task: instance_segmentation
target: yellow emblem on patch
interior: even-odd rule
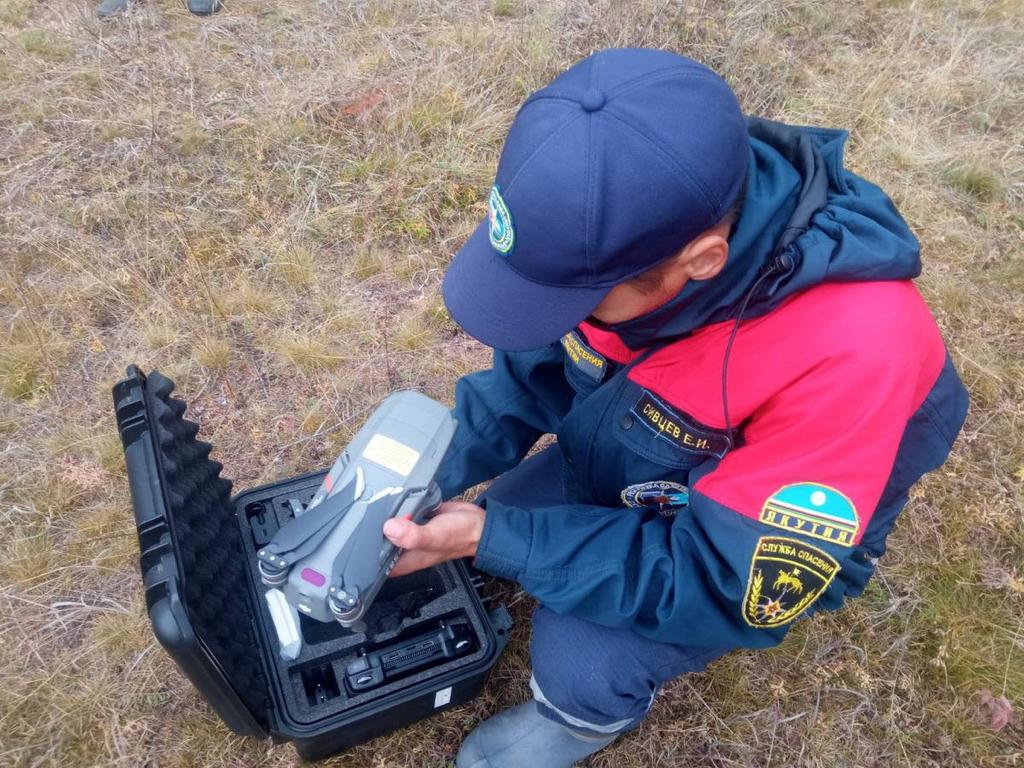
[[[742,610],[745,621],[751,626],[761,628],[780,626],[790,622],[806,610],[829,585],[840,570],[838,562],[826,552],[800,541],[784,537],[765,536],[759,539],[753,556]]]

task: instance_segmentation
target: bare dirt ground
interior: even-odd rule
[[[326,465],[386,392],[412,386],[449,402],[457,376],[487,364],[487,351],[451,326],[437,289],[450,255],[481,217],[504,132],[522,98],[595,47],[657,45],[693,55],[721,71],[736,88],[747,111],[787,121],[849,128],[849,165],[889,190],[921,238],[925,263],[921,282],[973,398],[972,414],[950,462],[917,489],[868,593],[841,612],[798,624],[782,646],[767,653],[737,653],[666,688],[645,725],[590,762],[591,766],[1024,766],[1024,129],[1024,9],[1014,0],[631,2],[433,0],[229,2],[225,12],[201,21],[170,0],[139,3],[124,17],[101,24],[87,1],[0,0],[0,764],[24,766],[285,766],[298,762],[290,747],[234,737],[223,727],[156,644],[146,619],[127,484],[110,405],[110,387],[130,361],[172,375],[238,488]],[[477,701],[333,759],[330,766],[443,766],[478,719],[528,696],[528,598],[514,596],[519,623],[512,644]]]

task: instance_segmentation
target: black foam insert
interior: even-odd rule
[[[267,640],[267,653],[291,719],[299,723],[308,724],[376,702],[389,694],[473,664],[491,654],[490,637],[473,605],[469,585],[459,578],[454,564],[448,563],[388,581],[366,614],[367,634],[346,630],[335,624],[326,624],[300,616],[303,646],[297,660],[285,661],[279,654],[276,636],[264,596],[268,589],[261,583],[256,566],[254,532],[244,508],[255,503],[263,505],[267,516],[271,511],[278,526],[285,524],[291,515],[289,500],[296,499],[307,504],[319,485],[322,475],[304,477],[264,490],[262,496],[259,488],[234,500],[239,511],[237,519],[252,581],[258,596],[259,614]],[[346,666],[356,658],[361,648],[416,634],[418,629],[435,629],[440,618],[467,619],[476,638],[476,649],[471,653],[413,673],[370,690],[352,694],[344,686]],[[310,680],[324,680],[324,665],[329,665],[338,683],[338,693],[319,697],[310,695]]]
[[[254,629],[241,536],[235,520],[231,496],[232,483],[219,475],[223,465],[209,458],[211,445],[196,439],[198,425],[183,418],[186,408],[185,403],[170,396],[175,384],[155,371],[148,378],[149,403],[171,508],[171,531],[175,541],[182,577],[181,594],[193,631],[217,661],[243,702],[258,719],[265,719],[268,706],[268,689]]]

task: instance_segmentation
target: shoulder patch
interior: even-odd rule
[[[802,614],[829,585],[840,570],[838,562],[827,553],[815,547],[797,540],[784,537],[761,537],[757,543],[752,560],[742,608],[743,618],[749,626],[760,628],[769,628],[787,624]]]
[[[760,514],[761,522],[774,527],[795,531],[807,536],[824,540],[851,547],[859,531],[859,520],[855,506],[849,498],[837,490],[817,483],[804,482],[784,486],[765,501]]]
[[[691,417],[672,408],[658,399],[645,388],[631,410],[641,423],[658,435],[674,445],[690,452],[710,455],[721,458],[731,446],[730,441],[724,433],[714,431],[695,422]]]

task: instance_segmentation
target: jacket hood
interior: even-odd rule
[[[748,319],[765,314],[793,295],[821,283],[911,279],[920,273],[919,244],[891,200],[876,186],[843,167],[843,150],[848,134],[841,130],[792,126],[757,118],[747,118],[750,137],[748,188],[742,213],[729,238],[729,256],[721,274],[708,281],[689,281],[676,297],[649,314],[610,327],[630,347],[637,350],[655,342],[683,336],[700,327],[731,319],[752,289],[743,316]]]

